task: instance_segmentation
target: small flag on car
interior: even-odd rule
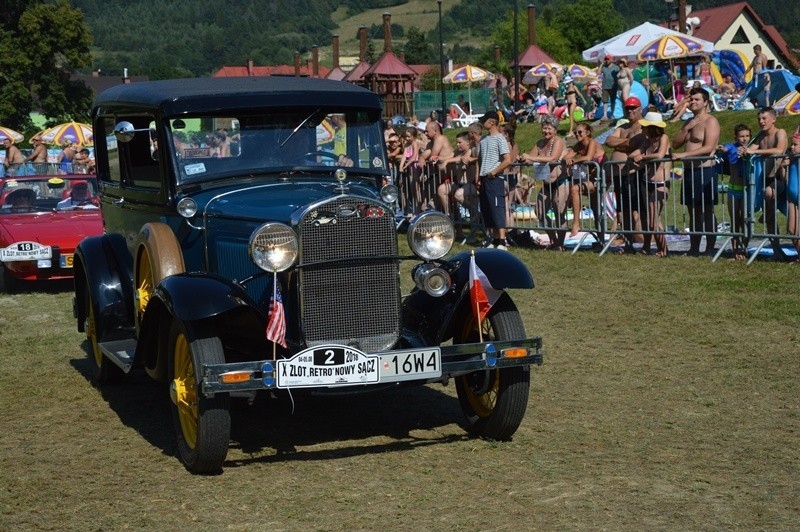
[[[280,287],[276,277],[274,279],[274,287],[273,296],[270,301],[266,331],[267,339],[286,348],[285,336],[286,330],[286,322]]]
[[[474,252],[473,252],[470,259],[469,282],[469,287],[473,313],[476,317],[479,325],[483,321],[491,308],[499,298],[503,291],[494,289],[485,274],[476,264]]]

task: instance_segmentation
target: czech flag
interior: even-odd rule
[[[472,310],[477,319],[479,325],[489,312],[489,311],[499,298],[503,291],[493,288],[485,274],[476,264],[474,253],[473,253],[470,260],[469,281],[469,288],[472,305]]]
[[[285,341],[286,325],[285,315],[282,300],[280,286],[275,278],[275,286],[274,295],[270,302],[268,316],[266,331],[267,339],[286,348],[287,346]]]

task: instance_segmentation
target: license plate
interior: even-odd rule
[[[381,355],[381,380],[392,381],[413,380],[435,378],[442,376],[441,359],[441,352],[439,348],[424,349],[396,352]]]
[[[369,355],[351,347],[336,345],[312,347],[300,352],[289,359],[281,360],[276,362],[278,388],[317,387],[334,387],[377,383],[380,379],[380,371],[379,367],[380,359],[377,355]]]
[[[45,259],[50,259],[52,256],[52,250],[50,246],[44,246],[36,242],[18,242],[5,248],[0,248],[0,260],[5,262],[16,261],[25,261]]]
[[[61,268],[73,268],[73,261],[74,255],[72,254],[62,254],[60,257],[60,264]]]

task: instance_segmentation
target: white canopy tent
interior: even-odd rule
[[[607,53],[617,59],[624,57],[630,60],[635,60],[638,53],[646,46],[663,35],[686,35],[679,32],[647,22],[642,24],[583,51],[582,56],[585,61],[599,63]],[[703,43],[702,52],[707,53],[714,52],[714,43],[692,37]]]

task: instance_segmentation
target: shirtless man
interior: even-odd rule
[[[4,163],[6,175],[12,176],[15,175],[24,175],[24,172],[19,172],[25,159],[18,147],[14,145],[14,141],[10,138],[6,137],[3,141],[3,144],[6,150],[6,154]]]
[[[642,201],[636,167],[632,161],[628,162],[629,154],[635,151],[639,146],[634,139],[643,132],[639,122],[642,117],[641,101],[635,97],[628,97],[624,103],[625,115],[629,122],[615,129],[613,133],[607,138],[606,145],[614,150],[610,161],[619,161],[625,163],[610,165],[619,218],[623,230],[634,230],[641,227],[639,211],[644,202]],[[626,251],[633,251],[632,241],[626,241]],[[635,234],[633,240],[643,242],[642,234]]]
[[[780,161],[773,156],[785,154],[788,144],[788,139],[786,131],[775,126],[776,120],[776,111],[770,107],[765,107],[758,113],[758,120],[761,130],[755,142],[750,145],[747,150],[748,154],[763,156],[763,176],[765,187],[763,208],[767,232],[771,234],[777,234],[776,212],[780,205],[787,203],[786,186],[786,174],[779,172]],[[775,256],[784,256],[778,239],[770,239]]]
[[[757,78],[758,75],[762,70],[767,68],[768,57],[763,53],[761,45],[756,44],[754,47],[754,55],[753,59],[748,67],[744,73],[745,77],[748,72],[753,71],[753,78]]]
[[[36,136],[29,141],[34,147],[34,149],[30,156],[25,158],[25,163],[29,162],[33,163],[36,174],[40,175],[46,173],[47,154],[47,150],[40,137]]]
[[[438,191],[439,184],[449,183],[451,177],[446,172],[448,160],[453,158],[454,152],[449,140],[441,131],[440,125],[434,121],[429,121],[425,126],[425,134],[429,141],[420,153],[419,158],[419,165],[422,166],[430,179],[434,178],[434,174],[438,169],[439,179],[434,180],[435,184],[433,190]],[[423,205],[427,204],[430,196],[433,195],[430,190],[424,190],[422,194],[423,196]],[[439,207],[446,209],[443,205]],[[447,214],[447,209],[443,211]]]
[[[714,207],[717,203],[717,166],[713,157],[717,148],[720,134],[719,121],[708,112],[709,94],[704,88],[692,88],[689,93],[688,109],[693,113],[694,117],[685,123],[672,141],[673,150],[686,146],[684,152],[673,154],[673,160],[703,157],[708,159],[700,161],[688,161],[684,163],[684,173],[681,203],[686,206],[690,217],[690,255],[698,255],[703,232],[706,234],[706,254],[713,254],[716,241]]]

